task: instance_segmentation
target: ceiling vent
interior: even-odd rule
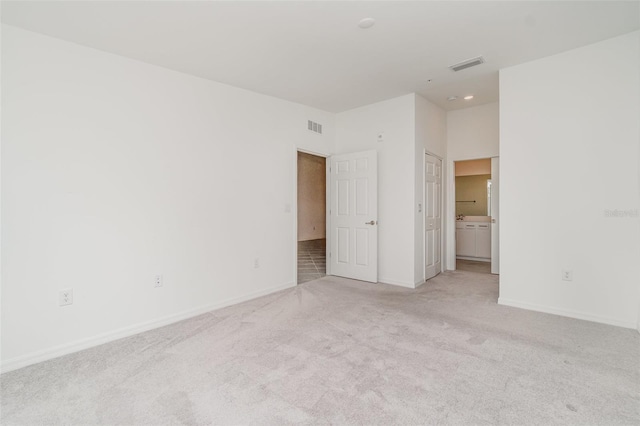
[[[308,130],[319,134],[322,134],[322,125],[318,123],[308,120]]]
[[[449,68],[455,72],[459,71],[475,66],[479,65],[485,62],[482,56],[479,57],[473,58],[451,66]]]

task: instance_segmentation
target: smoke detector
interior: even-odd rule
[[[480,56],[478,57],[466,60],[457,64],[449,66],[449,67],[452,71],[456,72],[475,66],[479,65],[485,62],[483,57]]]

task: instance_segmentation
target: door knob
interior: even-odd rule
[[[374,225],[377,223],[373,220],[369,221],[371,222],[365,222],[365,224],[370,225]]]

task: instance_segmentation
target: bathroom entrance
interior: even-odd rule
[[[455,241],[456,269],[485,273],[498,273],[497,266],[497,246],[497,228],[497,159],[486,158],[473,160],[459,161],[454,162],[455,186]]]

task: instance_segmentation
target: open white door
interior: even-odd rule
[[[491,160],[491,193],[490,197],[491,209],[491,274],[499,274],[499,187],[499,158],[494,156]]]
[[[425,161],[425,185],[424,189],[425,227],[425,280],[432,278],[441,272],[441,238],[442,232],[441,197],[442,164],[440,159],[427,154]]]
[[[377,151],[366,151],[355,153],[332,156],[330,170],[330,243],[331,247],[329,255],[332,275],[372,282],[377,282]]]

